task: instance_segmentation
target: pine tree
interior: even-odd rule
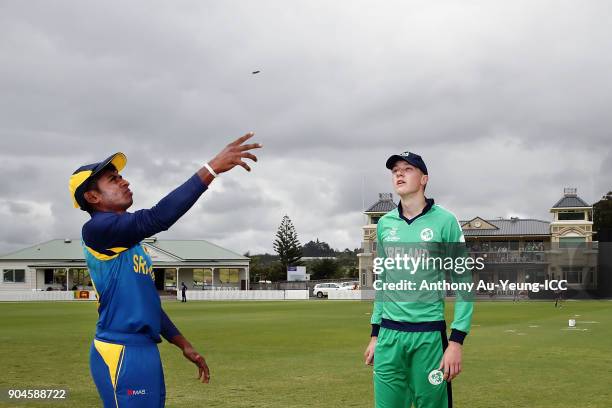
[[[299,265],[302,255],[301,246],[295,229],[289,217],[286,214],[283,218],[276,234],[276,238],[273,244],[274,250],[278,253],[283,270],[286,271],[288,266],[295,266]]]

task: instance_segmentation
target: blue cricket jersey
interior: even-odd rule
[[[174,336],[180,333],[162,309],[160,299],[155,286],[152,261],[149,255],[141,244],[142,240],[167,229],[177,221],[197,200],[208,188],[195,173],[190,179],[170,193],[151,209],[140,210],[133,213],[93,212],[88,222],[83,225],[82,234],[85,257],[92,281],[98,297],[98,309],[99,317],[96,328],[96,338],[123,344],[138,344],[150,342],[161,342],[160,334],[169,341]]]

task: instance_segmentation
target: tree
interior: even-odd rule
[[[338,278],[340,274],[341,270],[339,263],[332,259],[318,259],[320,260],[315,260],[310,263],[308,269],[311,275],[311,279],[314,280]]]
[[[250,261],[249,271],[251,282],[256,283],[261,280],[263,281],[268,280],[275,280],[278,274],[277,271],[281,267],[278,263],[278,256],[265,253],[266,254],[253,255],[249,255]],[[244,255],[247,256],[248,253]]]
[[[286,214],[283,218],[276,234],[276,238],[273,244],[274,250],[278,253],[281,266],[283,271],[286,271],[288,266],[294,266],[299,265],[302,255],[301,246],[295,229],[289,217]]]
[[[601,200],[593,205],[594,212],[593,217],[593,231],[596,233],[598,241],[610,241],[612,237],[612,192],[609,192],[603,196]]]
[[[321,241],[317,238],[316,242],[311,240],[302,247],[303,256],[310,257],[330,257],[335,255],[335,251],[325,242]]]
[[[598,275],[597,289],[599,296],[606,297],[612,296],[612,251],[610,251],[610,242],[612,242],[612,190],[602,197],[602,199],[593,205],[594,214],[593,215],[593,231],[596,232],[596,240],[599,241],[598,250]]]

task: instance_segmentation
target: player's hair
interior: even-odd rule
[[[109,163],[100,171],[95,175],[89,179],[85,187],[83,194],[89,191],[100,191],[99,188],[98,183],[100,179],[106,172],[111,171],[116,171],[116,167],[111,163]],[[85,197],[86,206],[84,209],[89,213],[96,211],[87,200]]]

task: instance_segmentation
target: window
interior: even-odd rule
[[[85,287],[92,286],[90,277],[89,272],[87,268],[79,268],[77,269],[70,269],[70,284],[72,287],[71,289],[75,287]]]
[[[537,271],[530,272],[529,275],[531,279],[530,280],[531,282],[535,282],[539,283],[544,284],[547,277],[546,271],[542,270],[535,270]]]
[[[45,269],[44,272],[44,284],[52,284],[53,282],[54,270],[52,269]]]
[[[172,288],[176,289],[177,285],[176,284],[176,276],[177,274],[176,269],[170,268],[168,268],[164,270],[165,282],[165,287],[168,288]],[[194,274],[194,281],[195,279],[195,272]]]
[[[66,270],[64,269],[57,269],[54,271],[53,280],[53,284],[62,285],[66,285]]]
[[[237,283],[240,281],[239,276],[239,269],[235,268],[220,268],[219,271],[219,277],[220,283]]]
[[[362,270],[361,277],[361,286],[364,287],[366,286],[367,279],[366,270]]]
[[[195,286],[208,286],[212,285],[212,269],[208,268],[194,268],[193,271],[193,278]]]
[[[558,219],[561,220],[584,220],[585,216],[584,212],[560,212],[558,215]]]
[[[582,267],[578,267],[568,266],[566,267],[562,267],[562,270],[564,278],[569,282],[567,283],[582,283]]]
[[[559,247],[562,248],[581,248],[585,246],[586,241],[585,237],[560,237],[559,240]]]
[[[3,271],[3,282],[8,283],[6,282],[15,283],[25,283],[25,270],[23,269],[6,269],[4,270]]]

